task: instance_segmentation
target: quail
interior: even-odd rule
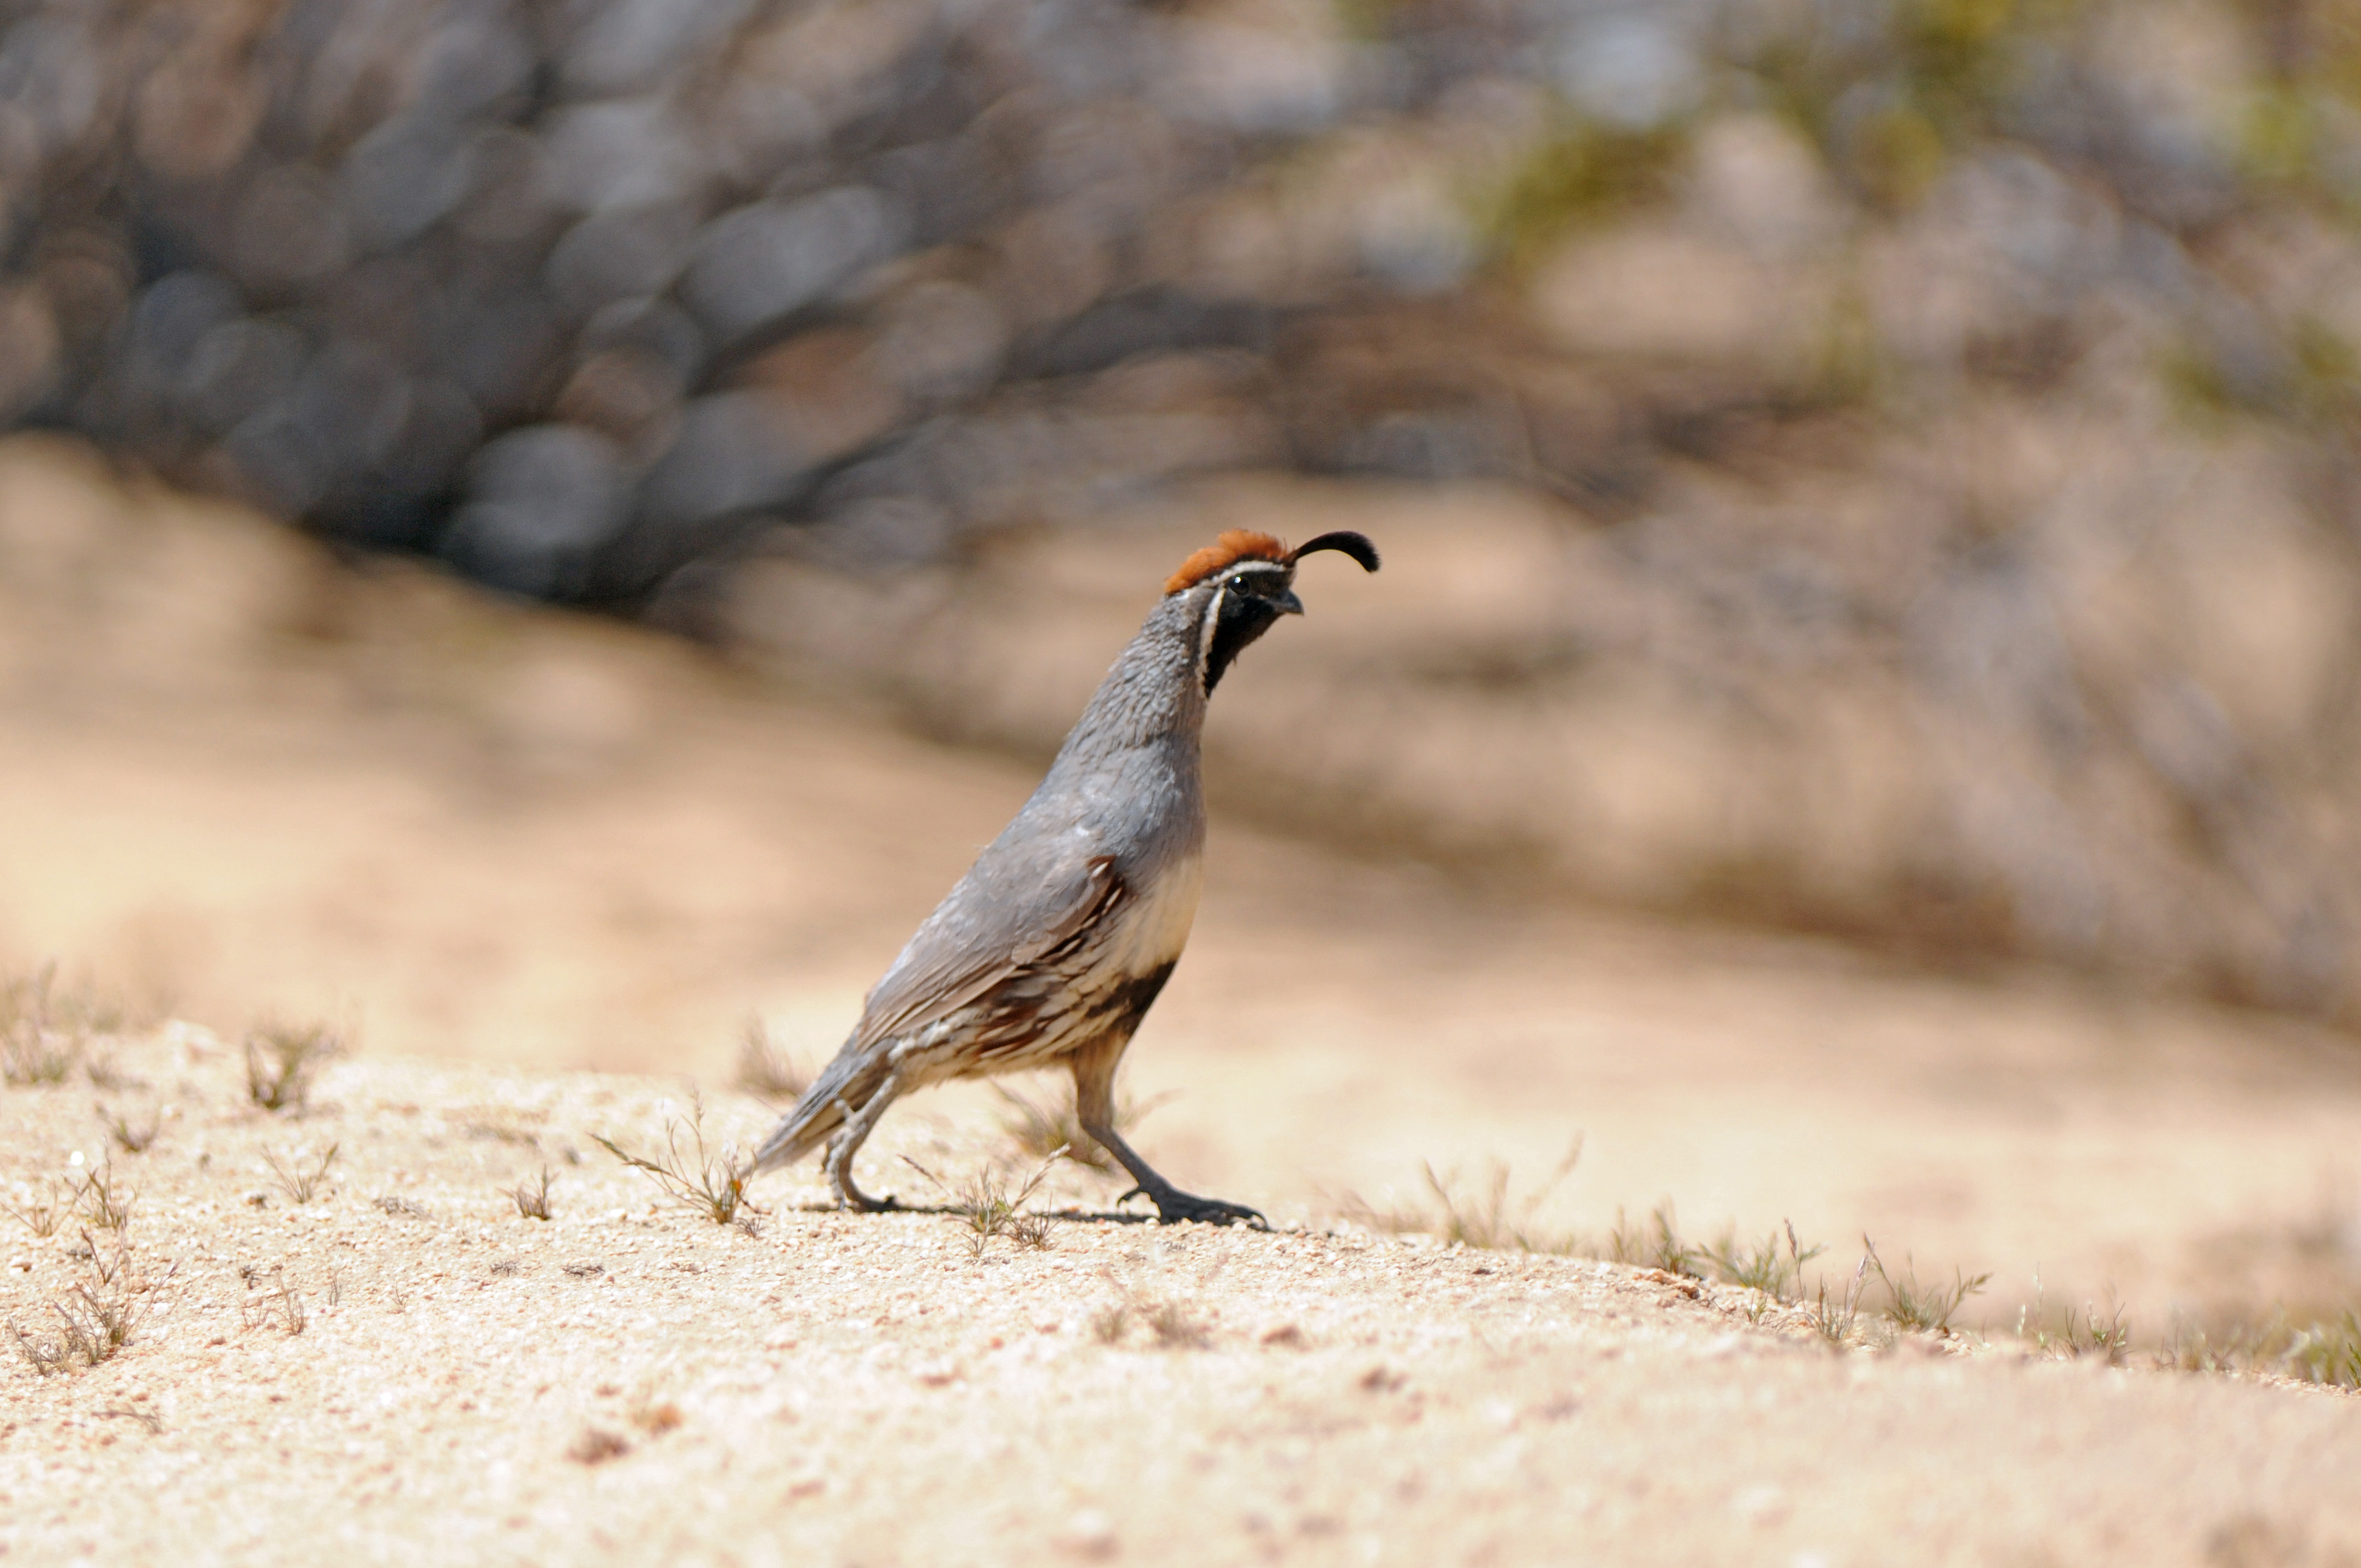
[[[1298,561],[1312,552],[1338,551],[1375,573],[1380,557],[1363,534],[1330,532],[1290,551],[1268,533],[1229,530],[1182,563],[1138,633],[1115,660],[1033,795],[926,921],[867,996],[862,1018],[842,1047],[755,1153],[755,1172],[794,1162],[825,1142],[825,1169],[840,1205],[863,1211],[892,1205],[866,1195],[853,1180],[852,1160],[887,1107],[905,1092],[951,1079],[1065,1065],[1073,1076],[1077,1120],[1137,1184],[1117,1201],[1146,1196],[1162,1222],[1262,1222],[1256,1210],[1179,1190],[1132,1149],[1115,1126],[1113,1089],[1117,1063],[1182,953],[1201,894],[1205,817],[1200,779],[1201,734],[1208,699],[1235,658],[1284,615],[1303,613],[1292,587]]]

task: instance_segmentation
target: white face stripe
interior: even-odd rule
[[[1202,620],[1196,663],[1196,672],[1200,690],[1203,691],[1205,677],[1209,669],[1211,643],[1215,634],[1230,580],[1225,576],[1217,587],[1213,598],[1209,600]]]

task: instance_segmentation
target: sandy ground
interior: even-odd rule
[[[0,1549],[13,1561],[982,1563],[1072,1561],[1380,1563],[2350,1563],[2361,1551],[2361,1399],[2327,1391],[2059,1362],[1907,1338],[1882,1351],[1830,1351],[1791,1312],[1750,1313],[1750,1295],[1611,1265],[1312,1231],[1271,1234],[1063,1220],[1040,1251],[994,1239],[975,1257],[953,1218],[807,1212],[816,1188],[774,1183],[757,1235],[665,1203],[590,1142],[593,1134],[650,1149],[683,1107],[661,1080],[359,1062],[329,1069],[308,1113],[274,1115],[247,1105],[236,1055],[185,1028],[115,1053],[118,1108],[162,1111],[166,1131],[144,1155],[114,1157],[113,1185],[137,1192],[126,1235],[144,1319],[129,1349],[94,1369],[44,1378],[0,1372]],[[74,1234],[8,1242],[0,1310],[38,1332],[42,1304],[92,1276]],[[11,1152],[72,1140],[96,1160],[95,1127],[80,1088],[0,1096],[0,1139]],[[953,1180],[1004,1153],[920,1114],[880,1138]],[[264,1159],[302,1169],[335,1146],[324,1190],[295,1203]],[[551,1221],[522,1218],[503,1190],[548,1163]],[[737,1097],[707,1107],[711,1131],[749,1135],[767,1113]]]
[[[1986,1334],[2112,1303],[2149,1343],[2174,1325],[2323,1316],[2361,1299],[2361,1051],[2349,1037],[2262,1015],[2147,1001],[2044,974],[1929,975],[1817,944],[1489,897],[1428,866],[1344,857],[1218,813],[1197,937],[1130,1061],[1142,1150],[1184,1186],[1262,1206],[1288,1234],[1268,1237],[1066,1223],[1050,1251],[968,1257],[944,1218],[808,1215],[805,1170],[759,1195],[775,1212],[759,1239],[661,1209],[588,1135],[651,1138],[691,1080],[708,1086],[717,1136],[751,1138],[767,1113],[725,1089],[746,1014],[810,1063],[831,1049],[891,953],[1031,786],[1038,762],[932,746],[843,701],[750,679],[653,637],[481,600],[410,572],[354,577],[236,514],[108,487],[15,452],[0,462],[0,964],[17,973],[48,957],[181,1029],[120,1048],[144,1089],[0,1091],[0,1199],[19,1205],[103,1146],[94,1103],[165,1118],[152,1151],[115,1157],[141,1200],[130,1234],[156,1311],[123,1358],[69,1379],[0,1369],[0,1537],[25,1561],[373,1556],[646,1561],[651,1541],[688,1561],[1005,1561],[1055,1552],[1166,1561],[1827,1561],[2341,1563],[2356,1554],[2361,1404],[2329,1394],[1983,1354],[1824,1354],[1801,1330],[1586,1262],[1448,1252],[1332,1228],[1362,1208],[1432,1211],[1422,1165],[1466,1200],[1506,1167],[1511,1212],[1542,1236],[1602,1233],[1667,1201],[1693,1237],[1793,1223],[1840,1280],[1866,1235],[1927,1277],[1990,1271],[1960,1322]],[[870,1146],[872,1186],[928,1197],[906,1155],[953,1180],[1009,1151],[988,1094],[955,1088],[898,1106]],[[341,1019],[358,1047],[294,1121],[247,1108],[228,1042],[269,1013]],[[28,1327],[92,1263],[1,1218],[0,1308]],[[1203,1348],[1099,1343],[1090,1321],[1127,1293],[1207,1325]],[[289,1205],[261,1163],[335,1143],[329,1196]],[[548,1160],[558,1218],[523,1221],[501,1192]],[[1115,1188],[1082,1172],[1056,1178],[1055,1201],[1094,1212]],[[609,1464],[567,1459],[592,1427],[631,1444]],[[302,1334],[238,1270],[300,1293]],[[1581,1164],[1546,1200],[1524,1203],[1578,1136]]]

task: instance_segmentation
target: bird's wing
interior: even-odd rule
[[[982,860],[925,922],[871,993],[850,1049],[915,1032],[973,1003],[1021,970],[1051,961],[1087,938],[1127,895],[1112,857],[1095,856],[1044,869]]]

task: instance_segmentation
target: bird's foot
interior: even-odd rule
[[[1157,1205],[1159,1223],[1170,1224],[1191,1221],[1224,1226],[1237,1222],[1265,1232],[1271,1228],[1261,1212],[1247,1206],[1190,1194],[1170,1187],[1155,1192],[1142,1187],[1135,1187],[1116,1200],[1118,1205],[1135,1196],[1146,1197]]]
[[[895,1196],[873,1197],[861,1190],[848,1179],[840,1178],[836,1182],[838,1207],[860,1212],[880,1212],[899,1211],[903,1207]]]

